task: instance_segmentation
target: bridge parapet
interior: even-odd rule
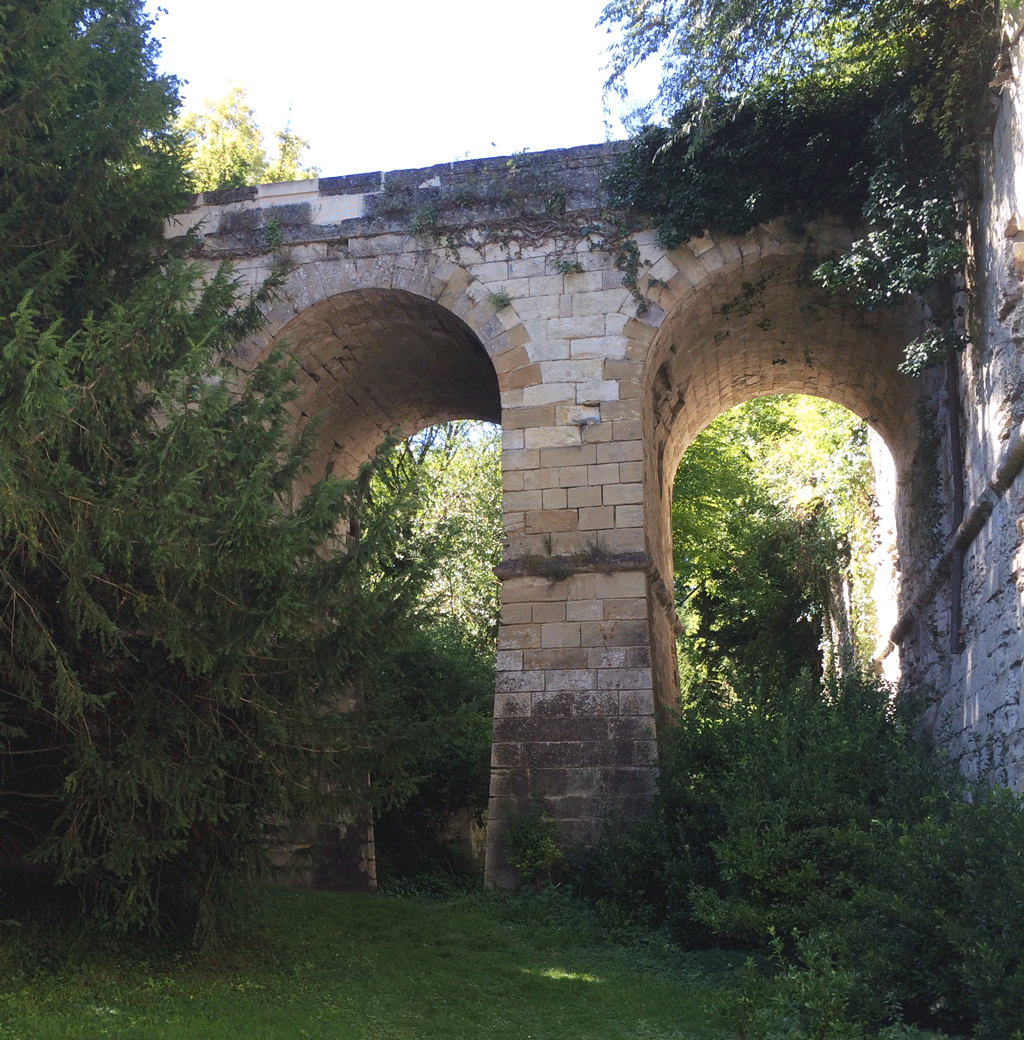
[[[329,242],[344,243],[346,239],[416,234],[431,238],[435,231],[476,230],[496,224],[506,226],[506,242],[523,235],[522,221],[531,219],[552,231],[564,215],[574,215],[577,228],[579,215],[599,212],[605,201],[601,181],[615,155],[625,147],[619,142],[489,159],[464,160],[415,170],[383,171],[205,192],[195,196],[191,209],[167,222],[168,238],[194,228],[200,232],[202,255],[213,258],[240,258],[275,249]]]

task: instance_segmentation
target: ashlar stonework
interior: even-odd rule
[[[949,610],[949,588],[929,577],[935,558],[933,527],[949,521],[914,512],[923,482],[938,478],[921,461],[918,410],[935,407],[943,389],[899,374],[900,350],[922,325],[918,309],[866,313],[807,284],[808,253],[824,255],[849,243],[852,230],[824,219],[796,237],[776,223],[735,238],[711,233],[669,252],[647,230],[625,235],[604,214],[601,180],[619,145],[599,145],[514,157],[209,193],[167,227],[169,236],[197,227],[202,259],[231,259],[243,280],[258,285],[276,265],[288,263],[284,292],[268,312],[266,329],[240,347],[234,361],[243,372],[282,338],[300,368],[295,423],[322,415],[311,478],[353,472],[393,430],[408,435],[431,423],[466,417],[501,423],[505,529],[487,868],[491,883],[511,882],[499,842],[505,810],[539,793],[552,805],[566,839],[593,838],[608,811],[638,815],[653,798],[658,726],[677,695],[670,523],[672,475],[689,442],[717,415],[756,396],[797,392],[830,398],[866,418],[893,458],[894,538],[901,584],[887,594],[903,628],[886,661],[944,685],[933,715],[961,751],[972,733],[999,732],[1018,744],[1021,635],[1020,490],[1009,490],[968,552],[963,591],[964,648],[955,661],[935,646],[936,617]],[[998,352],[981,342],[970,354],[961,387],[970,443],[968,487],[976,498],[1021,426],[1019,336],[994,312],[1004,310],[1007,292],[1021,300],[1020,275],[1006,251],[1014,236],[980,245],[1000,274],[985,292]],[[991,200],[996,224],[1009,203]]]

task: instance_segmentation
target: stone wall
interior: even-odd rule
[[[1024,678],[1024,549],[1024,480],[1015,476],[1022,460],[1019,446],[1024,422],[1024,89],[1021,82],[1024,63],[1019,42],[1007,51],[1014,75],[1002,82],[992,100],[993,135],[981,161],[983,194],[971,241],[975,304],[969,323],[970,343],[960,360],[957,393],[960,406],[965,512],[977,533],[964,550],[959,623],[955,632],[949,630],[951,611],[949,574],[945,572],[940,594],[908,638],[904,654],[915,676],[935,690],[929,720],[938,738],[945,742],[970,776],[996,765],[996,776],[1024,788],[1024,731],[1020,705]],[[945,504],[953,497],[947,462],[954,456],[946,417],[949,396],[948,385],[934,389],[932,400],[942,435],[941,492]],[[1006,14],[1007,38],[1015,34],[1020,15]],[[952,521],[947,509],[943,522],[948,533]]]

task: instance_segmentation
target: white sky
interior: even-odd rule
[[[594,143],[627,136],[616,118],[606,125],[602,94],[609,35],[595,26],[606,0],[420,0],[163,0],[151,0],[163,7],[153,34],[163,43],[162,69],[188,82],[181,90],[186,107],[200,108],[206,95],[223,96],[231,80],[244,85],[268,146],[291,114],[291,129],[311,142],[303,164],[318,166],[323,176],[428,166],[440,162]]]

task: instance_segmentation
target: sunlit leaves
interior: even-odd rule
[[[177,124],[185,139],[188,156],[187,164],[194,190],[205,191],[316,177],[318,170],[301,166],[299,160],[309,143],[291,131],[290,125],[275,133],[277,148],[273,157],[267,154],[255,112],[248,103],[245,88],[235,83],[222,98],[206,98],[202,111],[187,111],[180,116]]]

